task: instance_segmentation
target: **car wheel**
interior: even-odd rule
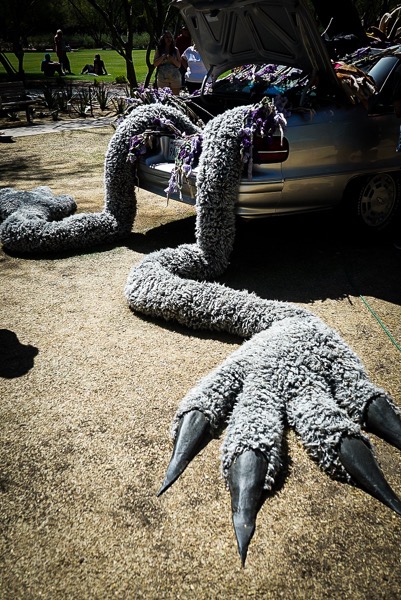
[[[386,173],[382,173],[369,176],[369,177],[359,184],[359,194],[356,203],[356,213],[360,225],[366,230],[381,232],[390,228],[394,223],[400,208],[400,181],[398,176]]]

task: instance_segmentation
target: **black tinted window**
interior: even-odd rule
[[[393,56],[387,56],[379,60],[373,68],[368,71],[368,73],[374,80],[377,86],[378,91],[379,89],[380,91],[384,83],[395,66],[399,62],[397,57]]]

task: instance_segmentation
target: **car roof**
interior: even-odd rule
[[[172,5],[179,9],[207,69],[213,68],[213,76],[217,77],[226,71],[245,64],[276,64],[300,68],[309,73],[318,72],[326,75],[327,79],[337,84],[333,67],[310,10],[304,0],[173,0]]]

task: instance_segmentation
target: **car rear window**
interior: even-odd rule
[[[387,56],[380,59],[368,72],[368,73],[374,80],[377,86],[377,89],[380,91],[393,69],[398,63],[398,58],[395,56]]]

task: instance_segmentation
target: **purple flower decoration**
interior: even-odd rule
[[[148,149],[152,147],[152,141],[153,137],[158,136],[162,133],[170,133],[180,138],[184,135],[175,125],[171,120],[157,117],[153,119],[153,125],[154,129],[150,130],[138,135],[136,135],[131,138],[128,156],[128,160],[135,164],[140,157],[146,153]]]
[[[271,138],[278,129],[282,138],[283,130],[286,125],[286,120],[284,114],[278,110],[276,105],[270,100],[265,98],[258,104],[250,108],[244,108],[244,127],[239,131],[241,157],[245,165],[247,165],[247,173],[248,179],[252,179],[254,136]]]
[[[184,177],[187,181],[192,173],[193,169],[197,166],[202,149],[202,134],[196,134],[188,136],[184,136],[175,160],[175,164],[170,177],[168,188],[166,188],[167,200],[172,192],[178,192],[182,198],[181,190]]]
[[[145,154],[147,150],[147,146],[146,144],[147,140],[145,134],[140,134],[132,137],[130,143],[129,151],[128,156],[128,160],[133,163],[136,163],[140,156]]]
[[[168,202],[170,195],[176,192],[180,192],[180,187],[178,184],[175,170],[173,169],[169,180],[168,187],[164,190],[166,193]]]

